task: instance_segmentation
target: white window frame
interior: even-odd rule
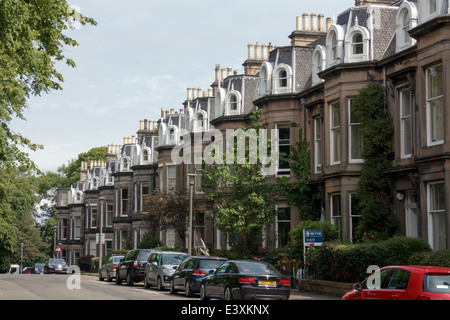
[[[258,94],[260,97],[265,95],[271,92],[272,86],[271,87],[272,81],[272,73],[273,69],[271,64],[269,62],[265,61],[261,65],[260,69],[258,83]]]
[[[432,69],[439,67],[441,68],[441,77],[443,77],[443,64],[437,64],[426,69],[426,98],[427,120],[427,138],[428,146],[432,146],[439,145],[444,143],[445,123],[443,115],[437,118],[443,122],[439,125],[442,125],[442,139],[438,140],[432,139],[433,135],[434,127],[436,123],[433,120],[433,116],[432,111],[433,107],[433,103],[441,99],[442,109],[443,114],[444,112],[444,93],[443,80],[442,83],[441,94],[436,96],[430,97],[430,84],[429,82],[430,78],[429,76]]]
[[[340,193],[334,193],[330,194],[330,220],[331,224],[335,225],[338,230],[340,237],[342,237],[342,198]],[[339,197],[339,212],[336,213],[334,209],[334,203],[336,198],[334,197]]]
[[[342,59],[344,51],[344,29],[339,25],[333,24],[328,31],[326,39],[326,50],[327,68],[343,62]]]
[[[312,69],[312,85],[316,85],[325,81],[322,79],[317,75],[322,71],[325,70],[326,66],[326,49],[324,46],[318,45],[315,49],[313,53],[312,64],[313,68]]]
[[[419,218],[417,210],[417,204],[414,200],[413,191],[411,190],[406,190],[404,192],[405,224],[405,228],[406,236],[415,238],[419,237],[418,228],[418,220]]]
[[[366,61],[370,61],[370,33],[367,28],[357,25],[355,25],[349,29],[345,37],[345,54],[344,63],[350,63]],[[361,53],[355,53],[354,50],[356,45],[363,47]],[[354,43],[354,37],[360,34],[362,42]]]
[[[277,65],[275,69],[273,71],[272,81],[273,93],[276,94],[288,93],[292,92],[293,76],[292,68],[289,65],[281,63],[282,64]],[[286,72],[286,78],[281,78],[286,80],[286,86],[281,86],[280,83],[280,78],[279,76],[281,72]]]
[[[360,220],[362,216],[353,211],[353,202],[355,195],[355,193],[351,192],[349,194],[349,205],[350,229],[349,227],[350,233],[350,239],[352,239],[353,241],[354,236],[353,232],[355,223],[355,220]]]
[[[290,147],[291,134],[290,133],[290,124],[288,123],[279,123],[275,125],[276,133],[276,150],[279,154],[280,152],[280,147],[283,146],[288,146]],[[290,176],[290,166],[287,168],[279,168],[280,162],[279,160],[276,167],[276,172],[277,176]],[[288,139],[282,139],[284,140],[280,142],[279,132],[279,128],[289,128],[289,141],[283,141]]]
[[[225,108],[225,115],[237,115],[241,113],[242,98],[241,93],[235,90],[231,90],[227,95],[226,97]],[[236,108],[234,111],[232,108],[232,98],[235,98],[236,100],[235,104]]]
[[[317,175],[318,174],[322,172],[322,134],[323,136],[322,129],[322,120],[320,116],[316,116],[315,118],[314,116],[314,171]]]
[[[361,130],[362,128],[362,123],[360,122],[352,122],[352,102],[355,98],[349,98],[348,101],[348,135],[349,149],[348,151],[349,163],[362,163],[364,162],[362,158],[363,146],[363,135]],[[357,158],[353,158],[352,156],[352,152],[353,140],[352,142],[353,135],[353,131],[355,130],[360,130],[361,150],[361,157]]]
[[[408,31],[417,26],[418,18],[419,15],[417,7],[415,3],[408,1],[404,1],[400,6],[397,13],[396,20],[396,52],[402,51],[412,46],[416,43],[416,40],[409,35]],[[407,21],[405,21],[405,17],[407,17]]]
[[[437,181],[435,182],[431,182],[427,184],[428,221],[428,237],[429,243],[432,249],[435,250],[446,249],[446,235],[448,231],[446,229],[445,217],[446,213],[445,198],[446,191],[445,190],[445,181]],[[443,195],[444,199],[442,199],[443,204],[443,208],[434,208],[432,205],[433,192],[435,192],[434,187],[437,185],[443,185]],[[435,235],[436,231],[437,231],[435,227],[440,227],[445,229],[439,231],[443,232],[440,238],[436,241]],[[435,217],[438,216],[444,215],[443,222]]]
[[[90,228],[97,228],[99,225],[99,211],[97,205],[95,204],[96,205],[91,205],[90,210]],[[95,225],[93,222],[95,221]],[[95,214],[94,212],[95,209]],[[95,215],[95,219],[94,218]]]
[[[412,117],[412,97],[411,90],[408,88],[399,91],[400,115],[400,130],[401,158],[403,159],[412,157],[413,142],[412,131],[412,124],[413,126]],[[407,106],[409,100],[409,114],[405,114],[405,110]],[[409,121],[409,129],[408,131],[406,123]],[[405,95],[409,96],[408,100],[405,99]],[[409,143],[408,140],[407,135],[409,135]]]
[[[275,246],[276,248],[280,248],[279,236],[279,223],[289,223],[290,229],[291,227],[291,220],[289,216],[289,220],[285,220],[279,219],[278,212],[279,208],[280,209],[288,208],[291,215],[291,207],[286,203],[277,203],[276,206],[276,212],[275,230],[276,234],[275,241]]]
[[[335,101],[337,102],[330,103],[329,107],[330,113],[330,165],[337,165],[341,163],[341,126],[342,128],[341,121],[341,105],[339,101]],[[333,108],[340,108],[338,113],[339,117],[339,123],[334,125],[334,119],[333,115],[334,115]],[[336,140],[339,145],[336,149],[335,142]]]

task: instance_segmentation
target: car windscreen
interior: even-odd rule
[[[137,260],[140,261],[147,261],[149,256],[151,253],[151,251],[140,251]]]
[[[50,259],[49,262],[49,264],[65,264],[65,260],[63,259]]]
[[[181,253],[177,253],[173,254],[162,254],[161,260],[161,264],[166,265],[178,265],[183,261],[189,257],[189,255]]]
[[[247,262],[240,262],[238,265],[239,273],[245,274],[266,275],[279,275],[279,272],[272,266],[268,264],[257,263]]]
[[[446,274],[444,275],[434,274],[430,274],[428,275],[424,275],[423,280],[423,290],[424,292],[428,292],[445,293],[450,294],[450,275]]]
[[[201,269],[215,269],[225,262],[224,260],[211,259],[200,259],[198,262],[198,268]]]

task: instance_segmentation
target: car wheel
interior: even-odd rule
[[[134,284],[134,280],[132,279],[131,272],[128,272],[127,275],[127,285],[129,286],[133,286]]]
[[[162,285],[162,281],[160,277],[158,275],[156,288],[158,291],[162,291],[164,289]]]
[[[169,289],[170,294],[177,294],[177,289],[176,291],[174,285],[174,281],[172,278],[170,285],[170,291]]]
[[[193,296],[193,292],[190,289],[190,284],[188,279],[185,284],[185,296],[187,297],[191,297]]]
[[[110,275],[109,271],[107,271],[107,276],[106,280],[107,282],[111,282],[112,280],[111,276]]]
[[[205,284],[201,284],[200,291],[200,299],[203,300],[210,300],[210,298],[206,295],[206,291]]]
[[[144,274],[144,288],[149,289],[150,287],[150,283],[148,281],[147,276],[148,275]]]
[[[226,287],[224,294],[224,300],[233,300],[232,295],[232,293],[230,287]]]
[[[117,271],[116,274],[116,284],[119,285],[122,283],[122,280],[119,275],[119,271]]]
[[[105,279],[102,277],[102,273],[100,269],[99,274],[99,281],[103,281]]]

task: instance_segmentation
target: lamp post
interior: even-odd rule
[[[190,197],[189,218],[189,227],[188,242],[189,240],[188,247],[188,254],[192,256],[192,246],[193,232],[192,228],[193,222],[193,206],[194,186],[195,182],[196,174],[189,173],[188,175],[188,179],[190,188]]]
[[[102,236],[103,228],[103,206],[105,198],[103,197],[99,197],[98,199],[100,203],[100,222],[99,233],[100,231],[99,238],[99,272],[101,272],[100,269],[102,266],[103,245],[103,234]]]
[[[24,244],[22,241],[21,246],[21,253],[20,268],[19,273],[22,274],[23,274],[23,269],[22,265],[23,261],[23,250]]]

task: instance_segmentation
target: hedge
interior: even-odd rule
[[[419,256],[431,252],[431,248],[423,239],[403,237],[394,237],[384,241],[370,243],[352,244],[345,244],[341,242],[329,242],[309,250],[306,258],[309,263],[309,275],[317,279],[346,282],[358,282],[364,280],[367,276],[367,268],[372,265],[380,267],[391,265],[406,265],[411,264],[412,257],[416,257],[417,260],[421,259],[425,259],[425,256]]]

